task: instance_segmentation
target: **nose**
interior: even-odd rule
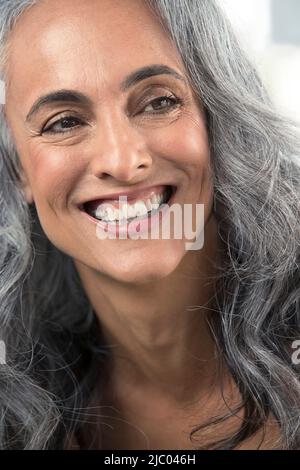
[[[91,163],[93,174],[102,180],[111,178],[124,182],[136,182],[146,178],[148,173],[152,166],[152,159],[150,155],[147,151],[145,140],[133,126],[128,117],[123,115],[119,116],[115,114],[107,114],[97,134],[94,157]]]

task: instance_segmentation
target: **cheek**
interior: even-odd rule
[[[183,138],[178,137],[176,142],[173,143],[174,147],[174,151],[178,161],[187,169],[199,172],[199,170],[205,171],[208,167],[210,163],[210,153],[208,141],[205,133],[200,132],[200,130],[196,128],[186,128],[182,134]]]
[[[68,152],[64,149],[53,149],[49,150],[44,147],[37,150],[37,148],[31,152],[30,169],[30,177],[32,184],[34,200],[40,223],[48,239],[56,246],[72,256],[72,252],[67,252],[66,247],[71,247],[78,235],[73,226],[72,221],[69,217],[64,217],[69,215],[69,197],[77,184],[77,180],[83,174],[82,161],[79,154],[74,155],[74,150]]]
[[[208,170],[210,165],[210,151],[207,132],[204,119],[196,114],[186,113],[175,124],[164,130],[162,134],[158,134],[156,139],[152,148],[158,154],[169,160],[174,164],[183,170],[196,172]]]
[[[36,205],[42,207],[46,205],[56,209],[64,209],[67,203],[69,193],[73,188],[82,171],[80,159],[75,157],[71,152],[53,150],[49,151],[42,149],[31,152],[30,178]]]

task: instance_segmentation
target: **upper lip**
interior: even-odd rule
[[[80,207],[89,202],[97,201],[100,203],[106,200],[118,200],[122,196],[126,196],[128,200],[136,200],[151,196],[152,193],[157,193],[164,189],[168,187],[172,187],[172,190],[177,187],[173,184],[169,183],[162,183],[150,186],[141,188],[135,188],[131,190],[129,189],[116,193],[101,195],[89,198],[81,203]]]

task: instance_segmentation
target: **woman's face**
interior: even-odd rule
[[[101,239],[97,237],[96,222],[82,210],[82,203],[118,193],[167,184],[177,187],[174,202],[181,205],[201,203],[205,205],[205,221],[210,217],[213,196],[211,179],[209,147],[203,112],[186,79],[185,70],[179,55],[158,21],[142,0],[64,0],[47,0],[37,4],[22,15],[12,32],[8,60],[8,80],[6,94],[6,112],[24,172],[25,192],[28,203],[35,203],[42,227],[52,243],[79,263],[108,277],[126,282],[144,282],[165,277],[175,269],[186,253],[185,239]],[[129,80],[129,76],[138,70],[155,65],[162,65],[177,73],[164,73],[157,69],[154,74],[139,74],[137,80]],[[56,93],[62,90],[73,93]],[[165,95],[169,98],[157,100]]]

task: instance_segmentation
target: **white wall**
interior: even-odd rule
[[[229,17],[238,33],[244,45],[254,57],[264,52],[271,39],[271,21],[270,8],[271,0],[219,0],[219,2]]]
[[[272,4],[272,0],[219,0],[220,5],[225,11],[232,22],[243,45],[259,70],[270,93],[277,107],[284,113],[300,122],[300,47],[293,44],[282,44],[274,43],[272,39],[272,16],[271,12]],[[295,21],[300,25],[299,8],[293,12]],[[282,28],[288,28],[289,24],[283,24]]]

